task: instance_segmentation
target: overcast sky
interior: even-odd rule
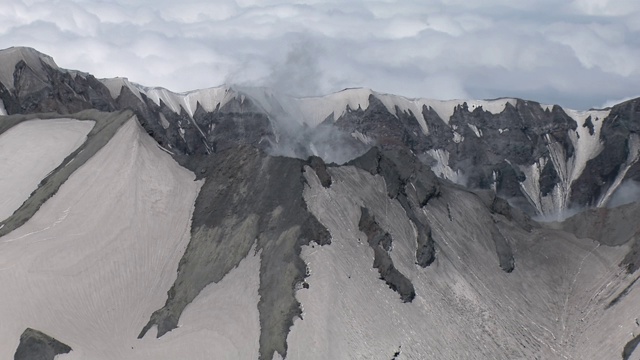
[[[248,0],[195,1],[187,0],[116,0],[108,1],[72,0],[1,0],[0,5],[0,48],[20,45],[33,47],[54,57],[59,66],[89,72],[98,77],[122,76],[147,86],[161,86],[178,92],[230,83],[248,85],[268,85],[287,93],[300,96],[324,94],[348,87],[368,87],[378,91],[408,96],[440,99],[518,97],[580,109],[585,109],[640,95],[640,0],[410,0],[394,1],[386,0],[294,1]]]

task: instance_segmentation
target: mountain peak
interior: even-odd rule
[[[16,64],[23,60],[28,67],[29,67],[37,73],[44,72],[43,63],[57,69],[58,67],[53,58],[30,47],[11,47],[0,50],[0,82],[8,89],[14,89],[14,81],[13,76]]]

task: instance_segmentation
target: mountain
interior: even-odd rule
[[[0,50],[0,165],[0,190],[7,195],[0,205],[0,313],[0,357],[63,359],[227,358],[232,359],[408,359],[415,358],[480,359],[578,358],[582,359],[637,358],[639,293],[635,289],[640,256],[636,215],[640,208],[627,191],[638,180],[640,98],[603,110],[576,111],[520,99],[450,100],[409,99],[365,89],[348,89],[322,97],[296,98],[258,87],[224,86],[179,94],[132,83],[125,78],[97,79],[90,74],[59,68],[51,58],[27,47]],[[558,220],[552,223],[538,223],[531,218]],[[613,208],[622,196],[627,204]]]

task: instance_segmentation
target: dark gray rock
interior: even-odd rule
[[[597,241],[604,245],[613,246],[618,246],[627,243],[640,233],[640,225],[637,220],[640,218],[640,203],[632,203],[613,208],[599,208],[586,210],[567,219],[560,224],[551,224],[551,226],[559,227],[563,230],[574,234],[580,238],[589,238]]]
[[[423,214],[418,210],[426,205],[431,198],[438,196],[440,183],[435,174],[415,157],[402,148],[383,150],[373,148],[362,156],[351,161],[346,165],[353,165],[369,172],[373,175],[381,175],[385,180],[389,197],[398,200],[409,218],[414,224],[418,231],[416,257],[416,263],[423,267],[430,265],[435,259],[435,244],[431,234],[431,230]]]
[[[622,353],[622,359],[625,360],[629,360],[639,344],[640,344],[640,335],[637,335],[625,345],[625,346]]]
[[[57,355],[69,353],[72,349],[67,345],[39,331],[29,328],[27,328],[21,335],[19,345],[14,355],[14,360],[53,360]]]
[[[510,205],[506,200],[496,195],[496,193],[491,190],[480,190],[478,189],[473,191],[480,199],[484,205],[488,208],[491,213],[504,216],[508,221],[512,221],[518,224],[523,230],[530,231],[535,228],[539,228],[540,226],[537,222],[533,221],[528,215],[519,209]]]
[[[413,285],[408,278],[395,268],[389,252],[391,248],[392,239],[389,233],[385,232],[379,225],[371,213],[365,208],[361,208],[361,217],[358,224],[359,228],[367,237],[368,244],[374,251],[374,260],[373,267],[378,269],[381,279],[385,281],[388,286],[399,294],[403,302],[411,302],[415,297],[415,290]]]
[[[315,156],[311,156],[308,161],[309,166],[315,171],[323,187],[328,188],[331,186],[332,182],[331,176],[329,172],[327,171],[327,167],[322,158]]]
[[[497,256],[499,261],[499,265],[502,270],[508,273],[510,273],[514,270],[515,266],[513,251],[510,245],[503,235],[500,231],[498,227],[494,225],[491,228],[492,238],[494,242]]]
[[[41,60],[41,69],[33,70],[23,59],[16,64],[14,74],[14,89],[8,90],[4,85],[0,83],[0,95],[8,114],[23,114],[55,112],[61,114],[70,114],[89,109],[94,109],[102,111],[113,111],[118,110],[107,88],[91,75],[68,72],[52,66]]]
[[[304,160],[269,156],[255,148],[245,145],[227,149],[207,156],[182,157],[181,162],[205,180],[197,199],[192,220],[191,239],[179,264],[177,279],[169,291],[165,306],[153,313],[149,322],[140,333],[141,338],[154,325],[158,326],[158,337],[176,327],[182,311],[208,284],[218,282],[245,257],[254,245],[260,253],[260,300],[258,306],[261,326],[260,345],[260,359],[271,359],[274,351],[285,357],[287,350],[286,338],[294,319],[302,314],[294,290],[302,283],[307,273],[306,263],[300,258],[301,246],[315,242],[322,245],[330,243],[330,234],[307,210],[303,197],[305,182],[303,175]]]
[[[625,256],[620,265],[626,269],[629,274],[633,273],[637,271],[640,267],[640,233],[636,233],[631,241],[632,241],[631,247],[629,251]]]

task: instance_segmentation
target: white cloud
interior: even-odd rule
[[[278,87],[282,91],[303,95],[321,94],[355,86],[371,87],[378,91],[417,97],[447,98],[516,96],[579,108],[587,108],[639,93],[640,81],[640,3],[635,0],[514,1],[502,0],[471,1],[467,0],[337,1],[304,0],[294,1],[221,0],[217,1],[131,0],[98,1],[80,0],[4,0],[0,5],[0,48],[18,45],[33,47],[52,56],[60,66],[89,72],[99,77],[124,76],[148,86],[162,86],[177,91],[214,86],[226,81]]]

